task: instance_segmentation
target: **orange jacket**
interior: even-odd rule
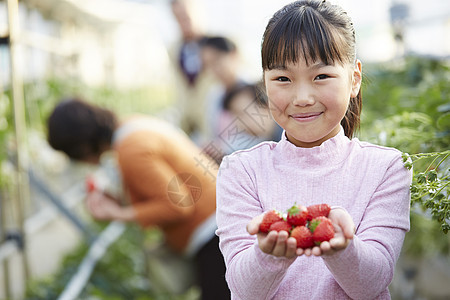
[[[158,226],[164,233],[168,244],[176,251],[181,252],[185,249],[194,230],[204,221],[215,213],[216,203],[215,186],[218,166],[201,151],[185,134],[163,121],[147,117],[135,117],[125,122],[115,133],[114,147],[117,153],[123,181],[132,205],[135,210],[137,222],[143,227]]]

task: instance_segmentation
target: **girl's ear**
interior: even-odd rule
[[[355,98],[358,94],[361,86],[362,78],[362,65],[361,61],[357,59],[355,63],[354,70],[353,69],[352,83],[351,98]]]

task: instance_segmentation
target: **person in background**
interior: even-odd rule
[[[249,148],[258,144],[264,141],[279,141],[282,133],[282,129],[271,117],[266,95],[262,83],[249,84],[245,84],[239,85],[229,91],[225,96],[222,104],[223,112],[219,121],[219,134],[215,141],[225,153],[222,154],[227,155],[234,151]],[[234,136],[226,133],[228,131],[234,132]],[[220,163],[222,157],[216,160]]]
[[[241,121],[246,126],[248,133],[257,137],[262,141],[279,141],[282,133],[282,129],[271,117],[266,93],[262,81],[257,83],[243,85],[237,87],[228,93],[224,99],[223,106],[224,110],[228,111]]]
[[[269,21],[263,36],[261,51],[263,76],[272,117],[285,130],[279,142],[264,142],[250,149],[238,151],[224,158],[220,166],[217,188],[217,232],[227,268],[226,277],[234,299],[390,299],[389,288],[406,233],[409,229],[411,171],[405,168],[400,150],[364,142],[352,137],[359,125],[362,101],[361,95],[362,63],[356,57],[355,33],[351,19],[342,8],[327,1],[294,1],[277,11]],[[284,212],[295,204],[307,206],[324,203],[331,205],[329,216],[335,233],[332,239],[305,248],[297,247],[297,241],[287,230],[262,232],[258,229],[266,212],[274,209]]]
[[[94,164],[98,164],[103,153],[112,149],[116,155],[129,205],[119,205],[124,199],[115,199],[111,196],[95,189],[86,196],[87,208],[94,218],[101,220],[113,220],[138,223],[144,228],[155,226],[161,230],[169,247],[176,253],[193,258],[196,264],[203,299],[229,299],[229,291],[224,278],[225,268],[222,256],[218,247],[218,239],[215,233],[216,228],[215,213],[215,182],[217,171],[215,163],[202,156],[203,165],[199,165],[198,158],[201,151],[182,131],[163,121],[147,116],[135,115],[120,122],[113,112],[79,99],[73,98],[61,102],[55,107],[48,119],[48,142],[54,149],[64,152],[73,160]]]
[[[230,113],[224,110],[224,101],[232,91],[248,84],[247,80],[240,76],[241,73],[239,68],[240,62],[240,56],[236,45],[230,38],[219,36],[213,36],[204,38],[201,43],[202,51],[202,59],[204,66],[214,77],[218,83],[212,86],[207,97],[207,104],[205,114],[205,120],[210,130],[207,142],[211,143],[216,141],[225,139],[227,140],[234,139],[234,136],[229,138],[224,136],[223,130],[229,125],[233,127],[234,118]],[[236,150],[237,143],[231,142],[219,143],[215,143],[223,154],[228,154]]]
[[[177,43],[170,47],[169,51],[174,77],[174,87],[175,99],[174,108],[176,112],[175,122],[198,145],[203,143],[206,138],[208,130],[207,125],[204,120],[204,114],[206,105],[205,101],[210,87],[214,82],[213,77],[205,70],[201,56],[201,43],[205,36],[200,24],[198,14],[199,9],[195,0],[171,0],[171,9],[180,30],[181,38]]]

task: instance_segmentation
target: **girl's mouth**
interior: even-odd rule
[[[291,117],[297,121],[300,122],[308,122],[316,120],[324,112],[313,112],[311,113],[304,113],[292,114]]]

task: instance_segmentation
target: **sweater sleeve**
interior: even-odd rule
[[[405,234],[409,229],[410,195],[410,188],[412,173],[405,168],[400,155],[391,161],[381,182],[370,199],[360,223],[357,227],[354,239],[344,251],[328,256],[323,256],[325,263],[343,290],[353,299],[366,299],[368,294],[375,297],[387,289],[393,277],[394,268],[402,247]]]
[[[137,155],[124,155],[119,158],[124,159],[121,163],[122,172],[127,186],[130,191],[132,205],[136,214],[136,219],[141,226],[145,227],[154,225],[161,226],[166,226],[179,221],[190,216],[193,212],[193,206],[185,205],[177,205],[174,197],[170,198],[169,193],[169,183],[176,178],[177,173],[163,158],[156,154],[148,153],[140,153]],[[189,192],[184,185],[180,184],[177,187],[179,196],[189,195]]]
[[[278,258],[264,253],[259,249],[256,237],[249,234],[246,230],[246,226],[252,218],[263,213],[252,177],[246,170],[236,155],[226,156],[221,165],[217,182],[217,211],[216,215],[218,227],[217,234],[220,239],[220,248],[224,257],[227,269],[226,278],[233,295],[239,299],[272,299],[284,277],[289,266],[293,263],[295,259]]]

